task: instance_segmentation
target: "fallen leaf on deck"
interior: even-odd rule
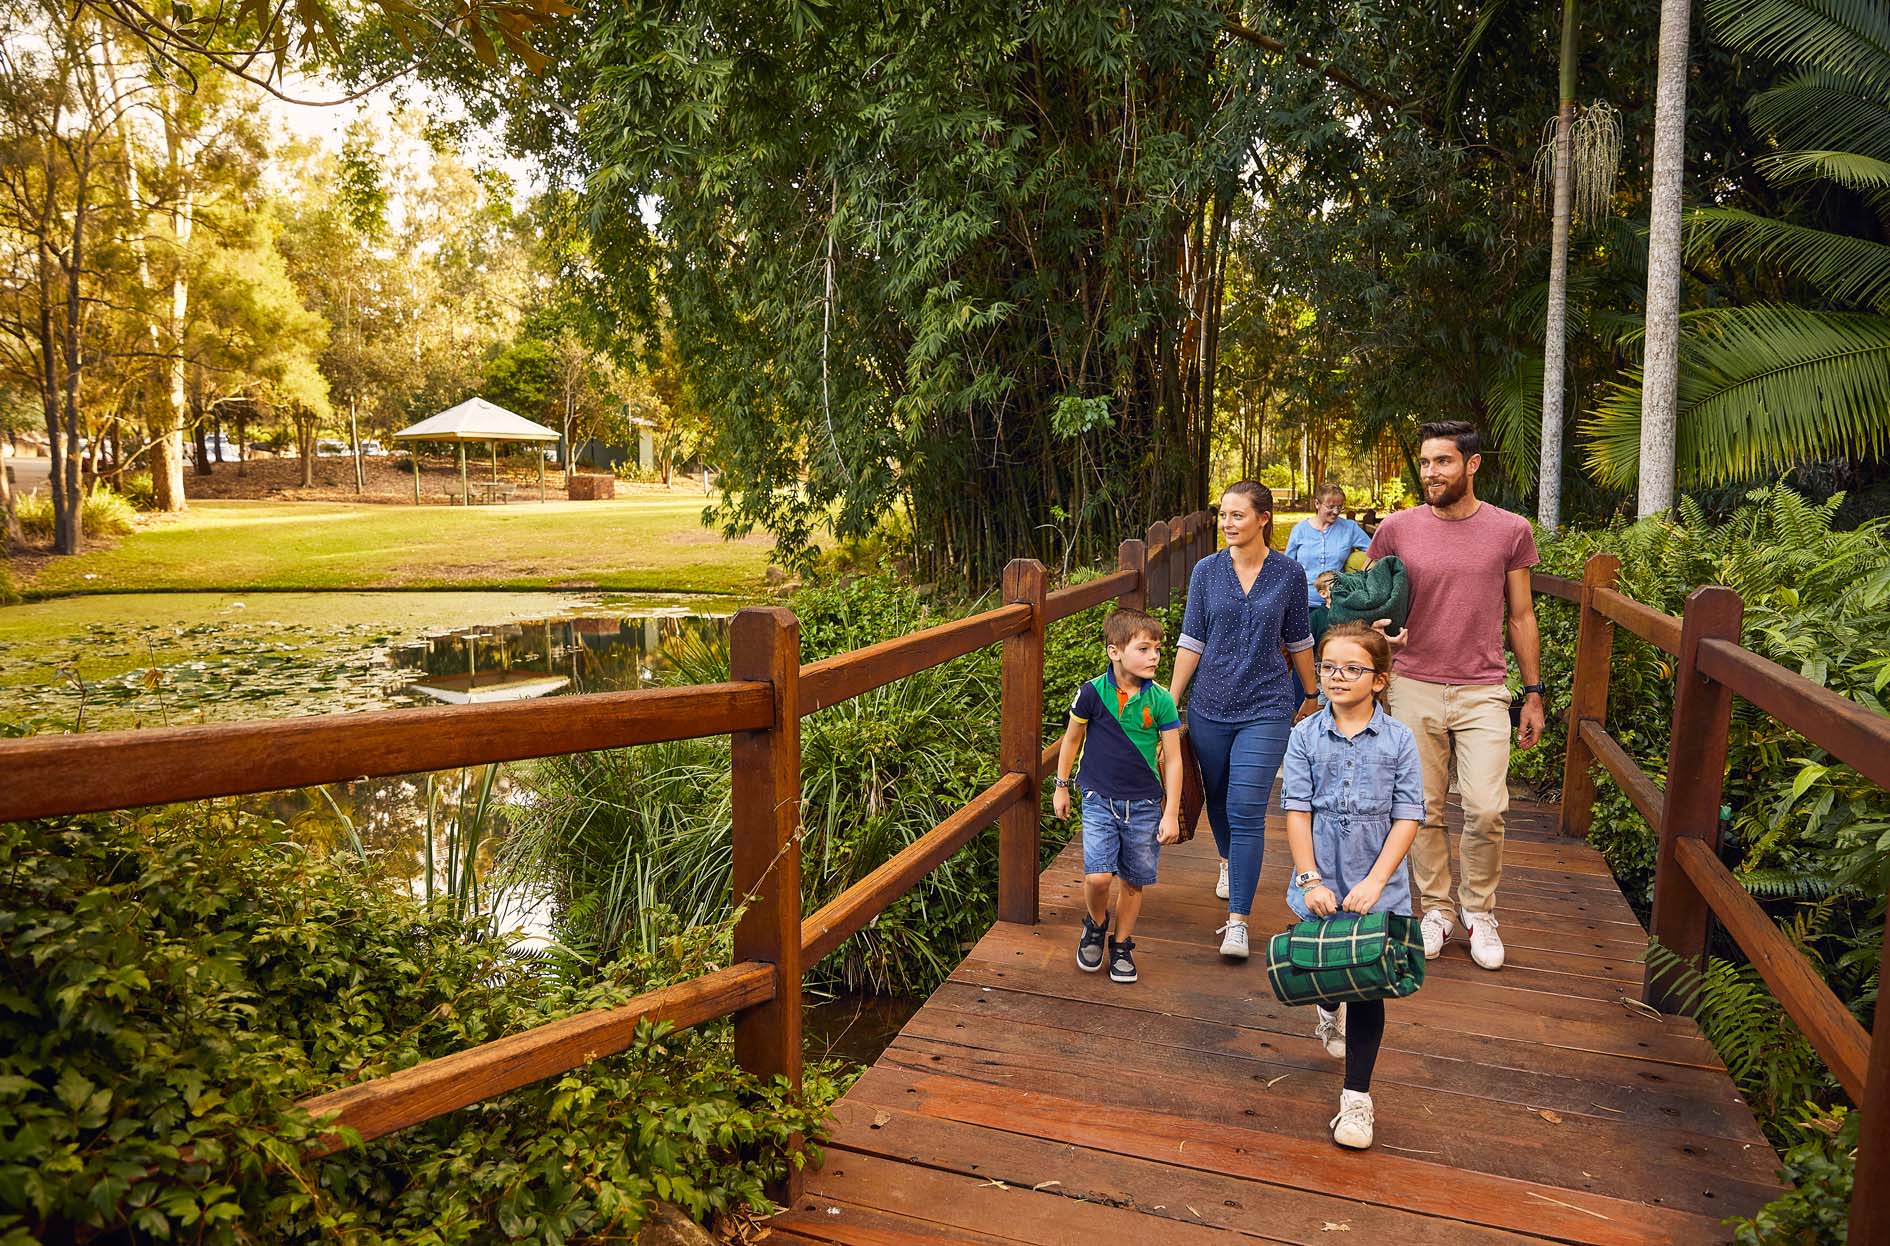
[[[1060,1181],[1054,1180],[1044,1181],[1031,1187],[1033,1191],[1042,1191],[1051,1187],[1061,1185]]]
[[[1536,1114],[1546,1121],[1552,1124],[1559,1124],[1563,1123],[1562,1117],[1553,1111],[1548,1109],[1539,1109]]]
[[[980,1184],[979,1188],[992,1187],[1002,1190],[1007,1190],[1011,1187],[999,1179],[990,1179]]]
[[[893,1118],[891,1112],[882,1109],[876,1111],[873,1119],[870,1125],[871,1129],[878,1129],[891,1122]]]
[[[1282,1074],[1265,1082],[1265,1087],[1270,1088],[1291,1075],[1290,1074]]]
[[[1339,1232],[1350,1231],[1350,1227],[1349,1223],[1341,1222],[1324,1222],[1322,1225],[1322,1231],[1327,1232]]]

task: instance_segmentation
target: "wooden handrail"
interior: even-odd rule
[[[1595,608],[1616,623],[1671,655],[1677,655],[1680,647],[1681,620],[1644,604],[1611,588],[1598,589],[1594,595]]]
[[[765,684],[723,683],[679,688],[636,690],[548,700],[390,710],[267,721],[33,737],[0,742],[0,822],[237,795],[730,733],[770,723],[774,699]]]
[[[1881,786],[1890,789],[1890,718],[1728,641],[1712,640],[1701,643],[1699,658],[1700,672],[1732,689],[1737,694]]]
[[[945,663],[1017,634],[1030,624],[1031,612],[1027,606],[1007,605],[805,665],[800,674],[801,713],[806,714],[835,705],[900,679]]]
[[[1822,1057],[1854,1104],[1863,1102],[1872,1039],[1795,946],[1703,840],[1685,838],[1676,845],[1676,859],[1726,931],[1731,935],[1815,1050]]]
[[[1577,604],[1582,600],[1582,582],[1542,572],[1534,572],[1531,577],[1531,586],[1533,592]]]
[[[637,996],[616,1007],[588,1011],[303,1101],[296,1105],[317,1119],[335,1113],[333,1124],[351,1127],[368,1141],[629,1048],[639,1023],[665,1021],[684,1029],[773,999],[774,966],[743,962]],[[315,1148],[319,1155],[343,1149],[339,1134],[327,1133]]]
[[[1046,595],[1046,614],[1048,622],[1057,622],[1109,600],[1118,598],[1136,586],[1140,577],[1136,570],[1124,569],[1075,585],[1065,587]]]
[[[1647,824],[1658,835],[1664,797],[1661,787],[1636,764],[1614,737],[1598,724],[1589,719],[1578,724],[1581,736],[1595,758],[1616,782]]]
[[[1006,811],[1035,795],[1035,786],[1022,774],[1005,774],[977,796],[807,918],[801,924],[802,963],[814,964],[872,921],[892,903]]]

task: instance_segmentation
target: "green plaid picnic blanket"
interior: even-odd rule
[[[1301,921],[1268,940],[1267,972],[1276,996],[1287,1005],[1317,1004],[1330,1008],[1348,1002],[1403,997],[1416,992],[1424,981],[1425,965],[1419,923],[1411,917],[1387,913],[1358,914],[1342,913],[1328,919]]]

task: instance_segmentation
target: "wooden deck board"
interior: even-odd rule
[[[995,925],[836,1107],[832,1144],[798,1204],[772,1223],[787,1243],[891,1243],[1332,1242],[1337,1232],[1393,1234],[1413,1244],[1725,1242],[1724,1217],[1750,1213],[1776,1193],[1776,1159],[1711,1048],[1688,1019],[1653,1017],[1637,1006],[1642,928],[1593,849],[1555,837],[1553,808],[1517,802],[1499,907],[1511,957],[1501,973],[1474,967],[1461,937],[1449,945],[1414,998],[1392,1002],[1374,1086],[1378,1146],[1368,1153],[1343,1152],[1328,1140],[1343,1070],[1311,1037],[1311,1010],[1281,1007],[1268,988],[1262,961],[1223,963],[1216,950],[1224,906],[1211,895],[1216,859],[1210,836],[1164,852],[1161,883],[1149,891],[1136,938],[1141,981],[1124,987],[1074,966],[1080,915],[1081,851],[1073,844],[1044,872],[1039,926]],[[1253,921],[1256,943],[1291,919],[1281,898],[1289,865],[1281,824],[1272,823]]]

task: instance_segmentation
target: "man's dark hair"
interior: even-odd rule
[[[1421,424],[1418,431],[1420,447],[1424,441],[1441,438],[1452,440],[1461,455],[1466,458],[1481,453],[1481,438],[1476,426],[1466,421],[1436,421]]]

